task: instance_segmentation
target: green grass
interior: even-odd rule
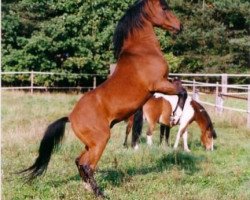
[[[195,123],[190,126],[189,133],[189,145],[192,151],[188,153],[183,152],[181,147],[176,151],[159,145],[159,128],[155,131],[153,147],[148,147],[145,143],[145,138],[141,140],[139,151],[127,149],[122,146],[125,133],[126,124],[122,122],[116,125],[112,130],[112,136],[98,165],[98,170],[95,176],[101,188],[110,199],[139,200],[151,199],[186,200],[198,200],[202,199],[211,200],[235,199],[244,200],[250,199],[250,153],[250,131],[245,128],[245,117],[239,116],[235,117],[235,113],[228,113],[222,116],[213,115],[213,109],[208,110],[214,122],[218,137],[215,143],[215,151],[206,153],[200,144],[200,131]],[[60,149],[53,155],[46,174],[38,178],[31,184],[25,184],[21,178],[16,172],[31,165],[36,157],[40,141],[48,124],[58,118],[69,114],[80,95],[36,93],[32,97],[29,93],[17,92],[3,92],[2,98],[2,199],[8,200],[39,199],[43,200],[60,199],[72,200],[79,199],[94,199],[93,195],[84,190],[79,176],[74,161],[84,147],[72,132],[69,125],[66,129],[66,136]],[[172,128],[171,133],[171,144],[173,145],[177,128]],[[144,127],[144,138],[146,127]]]

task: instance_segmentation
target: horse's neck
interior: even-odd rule
[[[162,56],[163,55],[160,48],[160,45],[155,34],[152,24],[148,23],[146,23],[147,25],[140,29],[134,30],[132,34],[129,34],[128,38],[124,41],[124,44],[122,50],[123,51],[134,53],[143,53],[145,57],[145,54],[153,54],[157,53],[157,54]]]
[[[205,109],[196,104],[193,104],[194,109],[195,113],[195,120],[199,126],[202,130],[203,131],[205,131],[207,129],[208,121]]]

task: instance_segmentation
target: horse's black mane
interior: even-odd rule
[[[122,18],[119,21],[115,31],[113,39],[114,51],[114,55],[116,59],[118,58],[122,48],[124,40],[128,37],[129,34],[133,32],[134,29],[137,29],[142,28],[143,24],[143,16],[146,16],[146,13],[144,11],[144,7],[147,1],[148,0],[137,0],[126,12]]]
[[[134,29],[139,29],[143,27],[143,18],[147,18],[147,14],[144,9],[145,4],[149,1],[147,0],[137,0],[126,12],[122,18],[119,21],[115,31],[113,39],[114,51],[114,55],[116,59],[119,57],[123,44],[124,40],[128,37],[129,34],[133,34]],[[169,9],[169,8],[165,0],[160,0],[160,3],[163,9]]]

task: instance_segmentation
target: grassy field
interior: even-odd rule
[[[112,130],[112,136],[98,165],[98,170],[95,175],[99,184],[109,199],[134,200],[168,199],[189,200],[229,200],[233,199],[244,200],[250,199],[250,130],[245,128],[245,118],[241,114],[227,113],[222,116],[216,116],[211,108],[209,112],[214,122],[218,137],[215,143],[215,151],[206,153],[200,144],[200,133],[196,123],[190,126],[189,143],[192,153],[184,153],[181,147],[176,151],[159,145],[159,134],[157,129],[154,136],[154,146],[148,147],[145,143],[145,138],[142,138],[139,150],[126,149],[122,146],[126,124],[122,122],[116,125]],[[2,97],[2,194],[2,199],[9,200],[39,199],[44,200],[57,200],[62,199],[71,200],[82,199],[94,199],[93,195],[84,190],[74,161],[83,148],[83,146],[74,135],[68,124],[63,142],[59,150],[53,155],[46,174],[38,178],[31,184],[25,184],[20,176],[14,173],[31,165],[36,157],[40,141],[48,124],[58,118],[67,115],[72,109],[80,95],[38,93],[32,96],[28,93],[18,92],[3,92]],[[177,128],[172,128],[171,133],[171,142],[173,146]]]

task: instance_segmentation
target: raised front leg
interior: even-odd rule
[[[175,95],[179,94],[180,91],[179,90],[176,86],[168,81],[169,80],[164,79],[162,80],[160,80],[155,83],[154,84],[152,88],[152,92],[157,92],[170,95]]]

